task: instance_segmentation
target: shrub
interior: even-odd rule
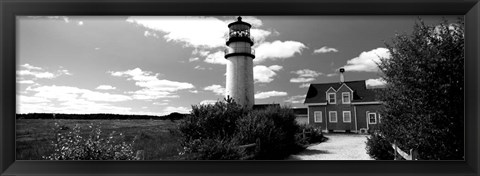
[[[125,142],[114,139],[115,131],[105,138],[101,138],[101,130],[97,127],[90,126],[91,132],[87,138],[81,137],[81,129],[79,125],[77,125],[71,130],[66,133],[60,133],[61,126],[55,123],[56,140],[51,142],[54,148],[54,152],[47,156],[43,156],[44,159],[53,160],[132,160],[135,158],[134,153],[132,148],[132,144],[128,144]],[[119,136],[122,136],[121,132]]]
[[[393,160],[394,158],[394,153],[390,143],[384,137],[377,133],[375,133],[370,136],[371,137],[367,137],[366,148],[368,154],[373,158],[377,160]]]
[[[296,123],[294,114],[290,108],[272,106],[262,110],[253,111],[237,121],[237,132],[236,137],[245,144],[255,143],[258,138],[260,141],[260,148],[256,151],[254,159],[282,159],[288,156],[292,153],[295,153],[304,148],[296,141],[295,136],[300,127]]]
[[[206,160],[233,160],[242,158],[245,154],[243,149],[238,148],[239,144],[237,142],[227,139],[198,139],[189,142],[188,147],[183,148],[186,150],[179,154],[184,156],[183,159]]]
[[[329,139],[325,137],[321,131],[321,129],[317,127],[310,125],[303,124],[305,125],[300,125],[299,131],[298,131],[297,135],[299,139],[298,140],[302,145],[306,145],[316,143],[320,143],[325,141]],[[305,131],[306,132],[310,132],[312,133],[307,133],[305,135],[305,139],[303,139],[302,133],[304,129]]]
[[[382,113],[382,125],[379,130],[386,139],[398,142],[398,146],[405,149],[418,149],[419,157],[425,160],[464,160],[464,137],[465,133],[464,126],[464,90],[464,70],[465,64],[464,53],[465,49],[464,34],[464,18],[459,18],[457,22],[452,23],[445,20],[439,24],[431,25],[425,24],[422,20],[416,23],[411,34],[396,35],[387,46],[391,56],[380,60],[378,65],[382,73],[382,77],[387,83],[386,87],[379,99],[384,102],[385,108]]]
[[[182,134],[182,142],[183,150],[179,153],[187,159],[282,159],[288,156],[292,153],[303,149],[294,138],[299,128],[295,121],[295,117],[291,108],[279,107],[269,107],[263,110],[250,110],[237,105],[231,98],[224,101],[219,101],[212,105],[204,105],[192,106],[192,110],[191,114],[187,116],[180,126],[180,130]],[[256,143],[257,139],[260,141],[260,145],[255,146],[253,150],[250,148],[239,148],[240,145]]]

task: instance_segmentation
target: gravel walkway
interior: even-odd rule
[[[323,134],[329,139],[325,142],[318,144],[310,146],[305,150],[296,155],[289,156],[289,160],[373,160],[366,152],[366,137],[369,135],[352,134],[330,133],[328,134]]]

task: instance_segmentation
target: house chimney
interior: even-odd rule
[[[345,70],[344,68],[341,68],[339,69],[340,73],[340,82],[343,83],[344,81],[344,77],[343,72],[344,74]]]

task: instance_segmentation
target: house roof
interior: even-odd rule
[[[311,84],[307,93],[306,99],[305,99],[304,103],[325,103],[327,102],[326,97],[326,91],[330,88],[332,88],[336,90],[341,87],[343,83],[339,82],[334,82],[336,83],[329,83]],[[352,81],[344,82],[349,88],[353,90],[353,98],[352,102],[366,102],[379,101],[376,97],[376,90],[372,89],[367,89],[366,86],[365,80],[360,80],[358,81]]]
[[[254,106],[253,104],[253,109],[256,110],[260,110],[265,109],[269,107],[280,107],[280,104],[255,104]]]
[[[308,108],[293,108],[293,110],[294,114],[299,115],[307,115],[308,114],[307,109]]]

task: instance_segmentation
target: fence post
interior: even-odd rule
[[[305,140],[306,136],[305,133],[305,129],[303,129],[302,132],[302,136],[303,138],[301,139]]]
[[[136,152],[136,156],[135,159],[138,160],[145,160],[144,150],[139,150]]]
[[[415,149],[411,152],[412,160],[418,160],[418,151],[419,150]]]

